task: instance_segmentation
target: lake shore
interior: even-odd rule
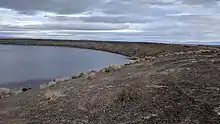
[[[195,45],[169,44],[141,42],[130,42],[102,41],[82,40],[64,40],[36,39],[0,39],[0,44],[19,45],[27,45],[46,46],[52,46],[67,47],[71,47],[87,49],[97,50],[115,53],[131,57],[135,57],[144,58],[145,56],[149,56],[151,55],[153,56],[158,55],[161,53],[176,51],[180,51],[184,50],[184,51],[192,49],[193,49],[197,48],[191,46],[200,46],[207,47],[204,45]]]
[[[58,80],[49,84],[41,89],[35,89],[0,99],[0,123],[9,124],[42,123],[95,123],[101,123],[105,124],[110,123],[165,123],[169,124],[176,123],[211,123],[215,124],[220,122],[220,58],[220,51],[219,47],[213,46],[205,46],[193,45],[195,46],[166,44],[144,43],[112,42],[88,41],[60,41],[20,39],[1,39],[0,44],[31,45],[63,46],[68,47],[73,47],[100,50],[125,55],[129,57],[139,58],[135,61],[120,66],[116,65],[104,68],[98,71],[91,71],[79,74],[62,80]]]

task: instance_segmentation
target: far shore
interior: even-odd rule
[[[142,58],[146,56],[154,56],[163,52],[166,51],[168,52],[173,50],[173,48],[177,49],[188,48],[195,46],[206,46],[208,45],[179,44],[168,44],[160,43],[140,42],[130,42],[110,41],[103,41],[83,40],[63,40],[43,39],[30,39],[12,38],[0,38],[0,44],[19,45],[26,45],[45,46],[52,46],[67,47],[71,47],[87,49],[97,50],[109,52],[119,54],[130,57],[138,57]],[[170,46],[170,50],[167,51],[167,47],[168,49]],[[213,46],[212,44],[212,47],[220,47],[218,46]],[[156,50],[151,51],[153,50],[152,49],[158,49]],[[145,48],[146,46],[146,49],[142,49]]]

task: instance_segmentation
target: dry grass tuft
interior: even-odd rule
[[[8,88],[0,88],[0,98],[4,98],[5,97],[13,94],[13,92]]]
[[[133,88],[126,88],[122,89],[117,93],[116,98],[114,101],[115,103],[122,104],[123,106],[129,103],[134,102],[140,101],[142,99],[142,95],[141,94],[137,89]]]
[[[115,64],[111,64],[113,65],[109,65],[109,66],[102,69],[100,70],[103,72],[108,73],[112,71],[116,71],[121,69],[123,66],[121,65]]]
[[[61,77],[63,78],[58,78],[53,81],[55,82],[62,82],[70,80],[70,77]]]
[[[90,79],[95,79],[96,77],[96,71],[91,69],[88,71],[83,73],[84,78],[87,79],[92,80]]]
[[[91,80],[96,78],[96,73],[94,72],[88,72],[86,73],[85,74],[85,78]]]
[[[152,57],[146,57],[144,58],[138,58],[134,60],[129,60],[129,62],[123,65],[130,65],[135,63],[144,61],[150,59],[155,59]]]
[[[58,91],[52,90],[48,90],[45,94],[45,98],[49,101],[55,101],[57,98],[65,96],[59,89]]]
[[[96,76],[96,71],[92,69],[88,70],[87,72],[83,72],[76,74],[78,75],[72,76],[72,79],[77,79],[83,77],[87,79],[94,79]]]
[[[57,82],[53,81],[43,84],[40,85],[40,89],[43,89],[51,87],[55,85],[56,85]]]

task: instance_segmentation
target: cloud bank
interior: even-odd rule
[[[0,37],[14,37],[37,38],[77,39],[108,40],[133,41],[179,43],[191,43],[214,44],[220,44],[220,35],[217,33],[220,32],[220,25],[217,24],[220,22],[220,4],[219,0],[61,0],[0,0]]]

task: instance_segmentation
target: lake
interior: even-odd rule
[[[67,76],[72,76],[80,72],[88,71],[90,69],[99,69],[110,64],[122,64],[127,62],[127,57],[120,55],[107,52],[93,50],[73,48],[66,47],[34,46],[10,45],[0,45],[0,86],[4,86],[8,87],[28,85],[34,86],[56,78]]]

